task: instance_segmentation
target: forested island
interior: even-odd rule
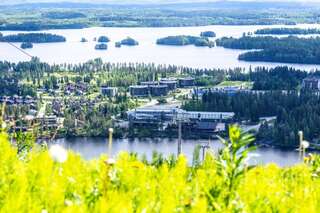
[[[33,48],[33,44],[29,42],[26,42],[22,43],[20,47],[23,49],[28,49]]]
[[[110,42],[110,39],[106,36],[101,36],[98,38],[98,42],[101,43],[106,43]]]
[[[208,40],[210,39],[207,38],[194,36],[180,35],[178,36],[170,36],[163,38],[158,39],[156,42],[159,45],[165,45],[180,46],[191,45],[200,46],[204,46],[213,47],[214,45],[214,43]]]
[[[259,29],[254,32],[255,34],[260,35],[301,35],[316,34],[320,34],[320,29],[313,28],[311,29],[291,28],[266,28],[262,29]]]
[[[95,45],[95,49],[98,50],[107,50],[108,49],[108,45],[104,43],[99,43]]]
[[[0,36],[0,42],[21,42],[40,43],[48,43],[61,42],[65,42],[66,40],[66,38],[62,36],[48,33],[20,33],[18,34],[12,35]]]
[[[135,46],[139,45],[139,42],[134,39],[130,37],[127,37],[127,38],[115,43],[115,47],[119,48],[123,45],[130,46]]]
[[[244,53],[239,56],[239,60],[252,61],[280,62],[285,63],[315,64],[320,64],[320,37],[310,38],[302,38],[291,36],[283,38],[279,38],[268,36],[254,37],[256,36],[244,36],[240,38],[229,38],[225,37],[217,40],[216,42],[218,46],[221,46],[225,48],[237,49],[250,50],[255,50]]]
[[[216,33],[212,31],[203,31],[205,32],[201,32],[200,36],[203,37],[216,37]]]
[[[128,38],[124,39],[121,41],[121,45],[134,46],[139,45],[139,42],[134,39],[130,37],[126,37]]]

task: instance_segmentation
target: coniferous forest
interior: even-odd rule
[[[320,64],[320,37],[305,38],[301,38],[292,36],[281,38],[266,36],[257,37],[253,36],[244,36],[240,38],[229,38],[225,37],[217,40],[217,45],[225,48],[238,49],[249,50],[253,50],[242,54],[239,56],[239,60],[252,61],[280,62],[285,63],[315,64]]]

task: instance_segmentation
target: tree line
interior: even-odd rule
[[[213,47],[214,45],[214,43],[212,42],[206,37],[191,36],[185,35],[180,35],[178,36],[170,36],[158,39],[157,39],[156,43],[159,45],[170,45],[181,46],[188,45],[203,46]]]
[[[23,42],[38,43],[42,43],[61,42],[65,42],[66,40],[66,38],[60,35],[58,35],[47,33],[18,33],[20,34],[12,35],[5,35],[7,36],[0,35],[0,42]]]
[[[232,38],[224,37],[217,40],[217,45],[227,48],[235,49],[254,50],[239,55],[239,60],[252,61],[260,61],[273,62],[290,63],[313,64],[320,64],[320,37],[302,38],[291,36],[283,38],[280,38],[268,36],[244,36],[240,38]]]
[[[235,121],[250,120],[254,122],[258,122],[260,117],[274,116],[278,117],[274,125],[275,126],[265,125],[262,126],[258,135],[258,139],[261,141],[267,141],[273,145],[293,148],[298,146],[298,138],[297,133],[301,130],[303,131],[306,139],[318,143],[320,135],[320,98],[319,94],[293,91],[266,91],[264,92],[240,92],[231,96],[226,93],[209,92],[203,95],[202,99],[199,100],[195,99],[185,103],[183,108],[187,110],[210,111],[214,111],[235,112]]]
[[[259,29],[254,32],[255,34],[262,35],[301,35],[316,34],[320,34],[320,30],[315,28],[301,29],[303,28],[266,28],[262,29]]]

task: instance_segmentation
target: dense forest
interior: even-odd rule
[[[61,12],[57,11],[55,11],[50,12],[44,13],[43,12],[42,17],[52,19],[71,19],[84,18],[87,16],[84,13],[68,11]]]
[[[201,32],[200,36],[203,37],[216,37],[216,33],[212,31],[203,31],[205,32]]]
[[[260,61],[275,62],[290,63],[313,64],[320,64],[320,37],[310,38],[302,38],[291,36],[282,38],[278,38],[269,36],[255,37],[248,36],[244,36],[240,38],[230,38],[224,37],[217,40],[217,45],[227,48],[236,49],[255,50],[244,53],[239,56],[239,60],[252,61]]]
[[[214,43],[208,40],[210,39],[203,37],[191,36],[181,35],[179,36],[170,36],[163,38],[158,39],[156,43],[159,45],[168,45],[181,46],[188,45],[203,46],[213,47],[214,45]]]
[[[319,21],[318,8],[313,6],[301,5],[297,3],[293,4],[280,3],[250,2],[222,2],[208,3],[204,2],[169,4],[138,4],[130,3],[129,5],[123,4],[96,4],[58,3],[34,4],[13,5],[0,7],[0,30],[26,30],[68,29],[82,28],[92,26],[119,27],[171,27],[194,26],[219,25],[263,25],[282,24],[293,25],[299,23],[316,23]]]
[[[285,66],[277,67],[268,69],[264,67],[258,67],[253,70],[251,69],[247,72],[240,72],[237,70],[229,70],[227,76],[228,74],[228,80],[233,81],[252,81],[253,85],[252,89],[255,90],[296,90],[300,89],[300,86],[303,79],[310,75],[320,75],[319,72],[310,73]]]
[[[297,132],[302,130],[307,140],[314,140],[318,143],[320,136],[320,98],[319,94],[305,93],[300,93],[293,91],[266,91],[262,92],[241,92],[231,96],[226,93],[218,93],[210,92],[203,95],[202,100],[195,100],[185,103],[184,108],[188,110],[209,111],[218,111],[235,112],[237,121],[246,120],[250,120],[255,122],[259,121],[259,117],[273,116],[277,116],[277,119],[273,127],[265,125],[264,124],[260,130],[259,139],[268,141],[272,144],[284,147],[297,147],[298,140]]]
[[[12,35],[0,36],[0,42],[21,42],[40,43],[46,43],[61,42],[65,42],[66,40],[66,38],[62,36],[53,34],[45,33],[18,33],[20,34]]]
[[[23,49],[28,49],[33,48],[33,44],[29,42],[23,42],[20,47]]]
[[[5,23],[1,25],[0,26],[0,30],[3,31],[38,31],[42,30],[59,29],[80,29],[89,27],[89,25],[85,23],[74,22],[70,23],[66,22],[62,23],[51,23],[38,21],[36,22],[31,22],[27,21],[29,22],[17,23]]]
[[[121,45],[134,46],[139,45],[139,42],[134,39],[130,37],[126,37],[128,38],[121,40]]]
[[[104,43],[99,43],[95,45],[95,49],[98,50],[107,50],[108,49],[108,45]]]
[[[195,78],[196,86],[212,87],[224,81],[237,81],[252,82],[253,93],[240,93],[233,96],[215,93],[203,96],[203,101],[194,96],[192,101],[186,101],[184,107],[188,109],[215,111],[235,111],[237,120],[243,119],[257,121],[260,116],[278,116],[277,131],[269,128],[260,133],[267,134],[277,143],[282,140],[286,146],[291,146],[292,138],[288,140],[286,131],[290,128],[288,134],[304,125],[307,138],[313,140],[316,129],[318,116],[319,101],[316,95],[303,93],[299,95],[300,87],[302,80],[309,75],[320,75],[317,71],[310,74],[306,72],[287,67],[266,68],[262,67],[248,70],[238,69],[199,69],[184,67],[137,63],[104,63],[100,58],[80,64],[71,64],[51,65],[40,62],[36,57],[32,61],[16,63],[0,62],[0,84],[4,85],[0,90],[0,96],[5,95],[11,96],[16,95],[27,96],[25,95],[36,96],[36,89],[43,89],[48,92],[56,90],[69,83],[84,83],[89,85],[93,93],[98,92],[101,85],[116,87],[121,91],[114,101],[107,99],[100,100],[101,104],[93,108],[95,101],[86,96],[79,98],[68,98],[64,100],[66,106],[70,106],[65,110],[65,128],[63,134],[68,135],[88,135],[97,136],[106,134],[105,129],[111,125],[110,118],[113,114],[122,114],[135,104],[135,100],[125,95],[129,86],[138,84],[143,81],[151,81],[155,79],[183,76],[191,76]],[[86,120],[86,125],[82,127],[82,131],[77,130],[73,119]],[[262,139],[268,136],[258,135]],[[300,115],[306,118],[301,120]],[[285,129],[281,128],[285,123]]]
[[[106,43],[111,41],[110,40],[109,37],[105,36],[101,36],[98,38],[98,42],[102,43]]]
[[[9,62],[0,62],[0,76],[3,78],[22,81],[32,82],[32,86],[37,87],[41,87],[41,79],[46,78],[46,76],[56,72],[59,73],[68,72],[80,75],[83,80],[90,81],[95,79],[99,85],[103,83],[109,86],[116,87],[122,87],[127,88],[132,85],[142,81],[152,81],[157,76],[163,78],[175,76],[179,74],[185,76],[190,76],[195,77],[197,86],[214,86],[226,80],[233,81],[253,81],[253,90],[297,90],[303,79],[309,75],[307,72],[284,66],[272,68],[258,67],[254,69],[245,70],[237,68],[233,69],[199,69],[170,65],[161,65],[138,63],[105,63],[100,59],[91,60],[85,63],[79,64],[71,64],[51,65],[41,62],[36,58],[28,62],[11,63]],[[66,82],[68,79],[62,78],[57,81]],[[98,74],[97,78],[92,74]],[[312,73],[317,75],[320,73]]]
[[[260,29],[255,31],[254,33],[260,35],[301,35],[316,34],[320,34],[320,30],[315,28],[304,29],[298,28],[263,28],[265,29]]]

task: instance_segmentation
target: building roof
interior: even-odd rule
[[[137,88],[137,89],[141,88],[142,89],[143,88],[148,89],[148,86],[144,85],[133,85],[128,88]]]
[[[177,81],[177,78],[161,78],[161,81]]]
[[[195,78],[191,77],[187,77],[183,78],[179,78],[179,80],[195,80]]]
[[[160,83],[171,84],[175,84],[178,82],[175,80],[161,80]]]
[[[320,80],[320,76],[309,76],[303,79],[305,82],[305,80],[309,81],[313,80],[311,81],[319,81]]]
[[[151,88],[167,88],[169,86],[165,85],[152,85]]]

